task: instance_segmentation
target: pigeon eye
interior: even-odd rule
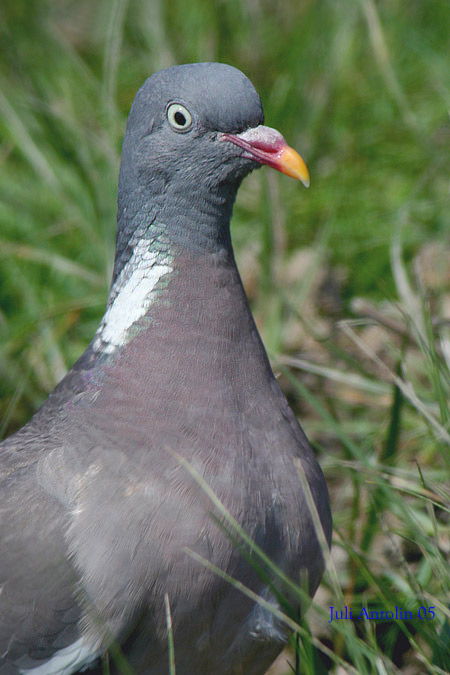
[[[167,109],[167,119],[170,125],[174,130],[179,131],[187,131],[191,128],[192,124],[192,117],[190,113],[182,104],[174,103],[169,105]]]

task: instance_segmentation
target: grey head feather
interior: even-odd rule
[[[215,235],[207,229],[208,220],[223,225],[222,239],[228,238],[228,225],[237,189],[244,176],[259,165],[252,160],[240,158],[241,152],[230,144],[215,143],[218,133],[237,133],[264,123],[264,115],[260,98],[250,80],[234,67],[219,63],[199,63],[171,67],[152,75],[137,93],[130,112],[123,144],[118,195],[118,218],[117,245],[114,280],[133,252],[130,241],[137,226],[155,223],[155,237],[159,234],[157,228],[158,223],[164,223],[164,230],[179,241],[186,231],[186,223],[198,222],[203,227],[201,234],[201,246]],[[170,103],[179,103],[186,107],[192,116],[192,125],[187,133],[176,133],[168,123],[166,113]],[[195,245],[196,234],[189,233],[182,245]]]

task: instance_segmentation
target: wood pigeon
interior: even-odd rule
[[[131,108],[124,140],[118,190],[117,245],[111,289],[105,313],[91,344],[30,421],[0,445],[0,675],[65,675],[103,667],[100,659],[109,649],[109,671],[159,675],[169,672],[169,637],[173,641],[177,675],[263,674],[286,643],[289,632],[279,615],[278,581],[253,564],[239,539],[210,498],[209,488],[250,539],[294,582],[307,577],[309,594],[314,594],[325,568],[321,541],[331,542],[331,518],[325,480],[311,448],[273,374],[250,310],[235,261],[230,236],[230,217],[238,188],[245,175],[264,163],[308,184],[307,166],[277,131],[265,126],[261,101],[251,82],[238,69],[216,62],[171,67],[151,76],[140,89]],[[232,585],[224,575],[230,576],[268,602],[262,605]],[[305,490],[315,503],[315,522]],[[318,513],[324,537],[317,533]]]

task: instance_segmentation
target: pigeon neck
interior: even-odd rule
[[[142,234],[142,228],[146,229],[149,237],[163,242],[162,247],[165,253],[167,247],[179,250],[180,254],[187,253],[204,253],[213,252],[225,248],[231,251],[230,221],[237,190],[239,185],[227,184],[216,186],[209,191],[205,185],[201,190],[197,184],[179,183],[175,181],[158,185],[158,190],[139,189],[130,194],[119,191],[118,210],[118,226],[117,245],[113,281],[120,272],[123,265],[128,259],[130,250],[136,240],[137,229]]]
[[[106,311],[93,342],[94,351],[110,354],[129,342],[140,330],[152,305],[161,301],[170,280],[177,271],[179,265],[177,261],[222,252],[230,253],[229,260],[233,261],[229,224],[235,195],[215,193],[203,199],[191,192],[183,195],[179,194],[163,195],[164,199],[143,200],[140,205],[137,199],[127,201],[125,205],[119,201],[117,248],[112,283]],[[183,202],[189,201],[189,210],[183,207]]]

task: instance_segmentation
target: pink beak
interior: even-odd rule
[[[242,133],[234,135],[225,133],[221,135],[221,140],[227,140],[237,145],[245,150],[243,156],[263,164],[268,165],[289,176],[299,180],[307,187],[309,187],[310,181],[308,170],[304,161],[300,155],[292,148],[288,146],[282,135],[276,130],[272,128],[261,125],[257,127],[249,129]]]

